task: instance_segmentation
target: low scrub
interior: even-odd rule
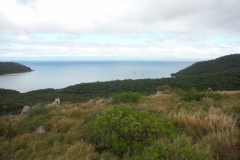
[[[134,160],[143,160],[141,159],[148,160],[163,160],[167,159],[172,160],[187,160],[187,159],[191,160],[195,160],[210,159],[210,157],[208,157],[207,151],[197,145],[194,145],[191,138],[184,136],[186,135],[182,135],[174,138],[165,138],[156,142],[153,146],[147,147],[140,157],[135,157]]]
[[[124,92],[116,94],[113,96],[113,103],[116,103],[114,104],[119,103],[138,103],[141,97],[141,95],[139,93],[135,92]]]
[[[183,100],[186,101],[200,101],[204,96],[204,94],[198,91],[194,88],[192,88],[186,92],[183,97]]]
[[[186,91],[183,95],[183,100],[186,101],[199,101],[203,99],[204,98],[210,98],[214,100],[218,100],[228,98],[229,96],[222,94],[211,92],[202,92],[198,91],[194,88],[189,89],[191,90]]]
[[[163,119],[158,118],[148,112],[144,111],[133,111],[132,109],[123,107],[119,106],[121,107],[116,107],[110,108],[106,110],[101,114],[97,116],[95,120],[91,121],[86,124],[86,128],[87,132],[85,134],[87,140],[94,144],[96,148],[99,152],[106,151],[110,151],[117,155],[121,157],[124,153],[131,153],[136,150],[143,148],[149,145],[156,138],[174,134],[175,132],[173,124]]]
[[[10,121],[4,119],[0,119],[0,137],[3,136],[1,137],[7,138],[11,138],[17,135],[17,127],[13,125]]]

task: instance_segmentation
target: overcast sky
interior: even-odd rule
[[[24,59],[65,59],[88,60],[206,60],[240,52],[240,0],[0,0],[0,59]]]

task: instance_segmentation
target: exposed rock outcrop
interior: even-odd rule
[[[32,107],[25,105],[27,106],[24,106],[22,110],[21,115],[24,115],[28,113],[31,108]]]
[[[104,99],[100,99],[96,101],[96,104],[100,104],[104,102]]]
[[[60,99],[58,98],[56,98],[55,101],[47,105],[47,107],[49,107],[60,106]]]
[[[45,127],[43,126],[38,127],[35,131],[35,133],[40,134],[42,134],[46,133]]]

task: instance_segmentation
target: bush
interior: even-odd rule
[[[229,96],[227,95],[216,93],[210,92],[206,92],[205,95],[206,97],[211,98],[215,100],[226,99],[224,98],[229,98]]]
[[[204,94],[200,92],[198,92],[195,88],[191,88],[190,90],[185,93],[184,98],[183,96],[184,101],[200,101],[204,96]]]
[[[11,138],[17,135],[17,127],[15,126],[10,122],[6,120],[0,119],[0,136],[2,136],[6,138]]]
[[[51,108],[48,108],[40,107],[38,108],[30,109],[28,113],[26,119],[25,117],[21,123],[19,123],[19,131],[22,132],[31,132],[35,131],[38,127],[44,124],[48,121],[51,116],[50,115]]]
[[[29,118],[39,115],[47,115],[45,114],[49,113],[50,109],[51,110],[50,108],[38,107],[39,108],[30,109],[28,113],[28,118]]]
[[[168,85],[161,85],[163,86],[158,86],[157,88],[157,92],[158,91],[165,93],[171,93],[172,89],[172,87]]]
[[[142,153],[141,157],[135,157],[134,160],[143,160],[141,159],[148,160],[155,160],[159,159],[163,160],[165,159],[178,160],[187,160],[185,159],[194,160],[192,159],[197,160],[208,159],[206,151],[205,151],[197,146],[194,146],[192,143],[190,138],[188,138],[184,135],[178,137],[176,137],[173,139],[167,139],[165,138],[160,141],[159,141],[154,145],[146,148],[144,152]]]
[[[113,96],[113,103],[138,103],[141,97],[141,95],[140,94],[136,92],[131,92],[131,91],[129,92],[124,92],[116,94]]]
[[[110,108],[106,110],[101,114],[97,116],[95,120],[91,121],[86,124],[86,129],[85,138],[91,142],[99,152],[106,151],[110,151],[119,156],[123,156],[124,153],[129,152],[130,154],[135,150],[140,149],[148,145],[156,138],[162,136],[171,135],[175,133],[174,127],[172,123],[167,121],[163,119],[158,118],[148,112],[144,111],[134,111],[131,109],[119,106],[121,107],[116,107]]]

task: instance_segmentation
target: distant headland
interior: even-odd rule
[[[0,62],[0,75],[7,74],[16,73],[29,72],[34,71],[31,68],[21,64],[13,62]]]

